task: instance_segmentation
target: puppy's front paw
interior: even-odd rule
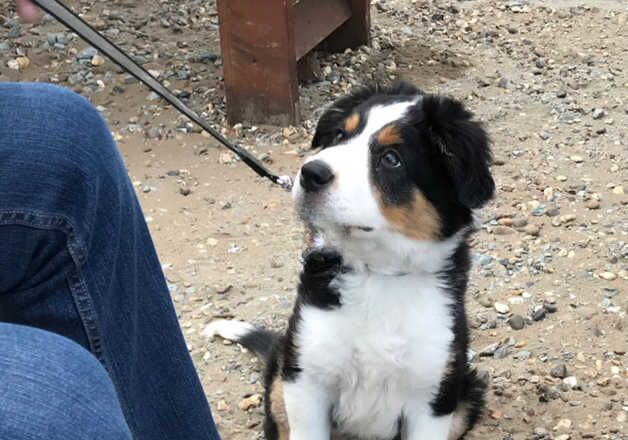
[[[314,274],[328,271],[331,269],[335,269],[339,270],[342,266],[343,262],[342,256],[333,248],[324,247],[322,248],[309,249],[304,252],[303,257],[304,272]]]
[[[342,256],[336,251],[330,248],[312,249],[304,255],[303,270],[301,276],[301,283],[299,287],[299,295],[304,302],[324,309],[340,306],[340,297],[338,291],[331,284],[338,274],[344,271]]]

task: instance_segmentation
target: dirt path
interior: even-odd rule
[[[470,439],[628,439],[628,330],[626,321],[628,278],[628,5],[625,1],[438,1],[374,0],[374,47],[323,58],[323,81],[302,87],[305,121],[298,127],[223,126],[226,134],[239,137],[281,173],[294,173],[306,150],[313,121],[322,105],[359,83],[404,77],[426,90],[460,97],[485,122],[494,142],[497,197],[481,214],[483,228],[474,236],[474,267],[467,301],[477,366],[490,376],[489,412]],[[242,411],[237,405],[243,398],[261,392],[259,363],[236,347],[206,340],[199,335],[205,324],[215,317],[234,316],[278,329],[283,327],[294,296],[303,231],[292,216],[290,195],[263,182],[167,107],[110,65],[81,52],[85,44],[69,37],[54,23],[16,29],[7,5],[0,6],[5,26],[0,32],[0,80],[53,80],[91,97],[109,121],[123,153],[156,242],[186,338],[225,440],[261,439],[262,407]],[[135,6],[135,2],[70,2],[180,91],[190,93],[189,102],[216,124],[224,124],[220,62],[213,2],[196,0],[183,2],[166,1],[154,6]],[[20,56],[28,56],[31,65],[18,72],[8,66]]]

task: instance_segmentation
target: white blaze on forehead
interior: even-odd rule
[[[317,218],[327,223],[351,226],[364,226],[374,228],[380,228],[385,227],[386,221],[381,214],[377,203],[371,191],[369,146],[372,136],[387,125],[403,118],[410,107],[414,105],[420,98],[416,98],[411,100],[385,105],[374,106],[363,116],[366,120],[363,129],[359,134],[336,146],[328,148],[309,158],[306,162],[320,160],[326,163],[332,170],[334,174],[334,181],[326,197],[326,203],[322,206],[317,206]]]

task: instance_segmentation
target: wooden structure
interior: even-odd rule
[[[231,123],[245,120],[254,122],[283,125],[297,122],[299,117],[298,108],[298,79],[310,74],[312,60],[308,57],[313,49],[329,51],[340,51],[369,43],[369,31],[370,23],[369,0],[217,0],[220,25],[220,34],[228,118]]]

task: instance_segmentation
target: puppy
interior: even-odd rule
[[[296,302],[285,333],[278,335],[242,322],[221,320],[210,323],[204,333],[234,340],[257,353],[266,362],[265,397],[265,433],[268,440],[329,440],[332,432],[358,439],[447,440],[459,439],[476,423],[482,411],[485,385],[467,363],[468,333],[464,299],[470,265],[468,240],[473,228],[473,210],[485,204],[493,195],[494,183],[489,170],[491,155],[485,131],[458,102],[450,98],[425,94],[404,82],[387,88],[373,87],[360,90],[340,99],[320,117],[312,144],[321,150],[307,159],[296,177],[293,195],[300,219],[314,232],[314,243],[305,255]]]

